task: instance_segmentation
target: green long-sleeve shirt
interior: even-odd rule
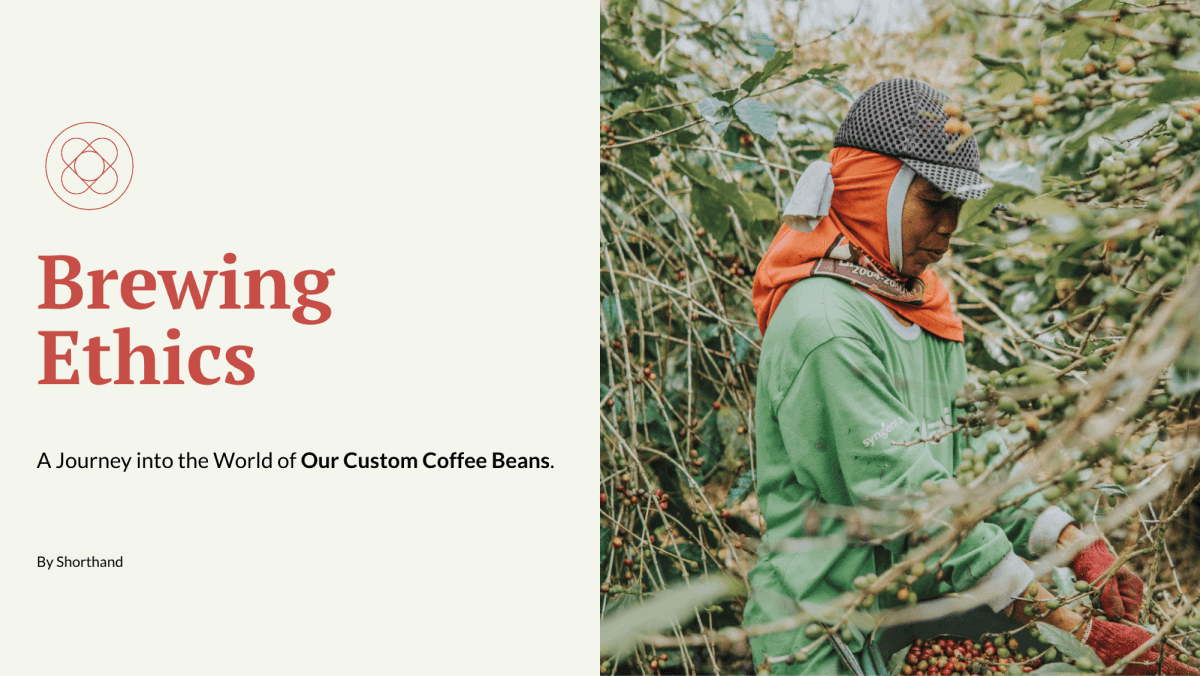
[[[951,405],[967,379],[962,345],[927,333],[918,326],[903,327],[877,299],[839,280],[810,277],[792,286],[776,311],[764,337],[758,379],[756,411],[759,504],[767,526],[758,563],[749,575],[751,592],[743,619],[747,626],[797,614],[797,601],[824,602],[852,589],[855,576],[882,572],[905,554],[902,538],[880,547],[853,547],[836,541],[847,525],[840,519],[822,518],[813,539],[808,507],[823,503],[846,506],[889,504],[872,500],[917,492],[924,481],[950,479],[965,447],[983,448],[990,437],[975,439],[957,432],[938,441],[903,445],[894,443],[928,438],[953,425]],[[952,591],[964,592],[986,581],[1001,592],[979,599],[998,611],[1032,581],[1032,572],[1016,557],[1036,558],[1071,518],[1036,496],[974,527],[944,565],[945,577],[939,584],[929,574],[912,587],[921,598]],[[767,655],[778,656],[792,653],[811,642],[798,630],[752,638],[756,665]],[[849,673],[826,641],[803,663],[775,666],[772,673]],[[865,650],[865,637],[857,629],[847,647],[859,654],[869,672],[880,657]]]

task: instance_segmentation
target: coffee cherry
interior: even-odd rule
[[[1116,65],[1118,72],[1122,74],[1127,74],[1133,71],[1136,65],[1136,63],[1131,55],[1123,55],[1117,59]]]
[[[804,630],[805,637],[811,640],[816,639],[825,633],[825,628],[821,625],[817,623],[810,623]]]

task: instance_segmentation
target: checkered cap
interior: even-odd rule
[[[943,192],[953,192],[955,197],[961,200],[982,198],[992,186],[979,173],[979,149],[973,136],[947,133],[945,129],[948,117],[942,107],[951,100],[949,96],[924,83],[906,78],[894,78],[875,84],[862,93],[852,105],[835,136],[834,147],[853,147],[898,158]]]

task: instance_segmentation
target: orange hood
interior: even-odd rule
[[[893,258],[889,240],[888,197],[894,181],[903,164],[896,158],[854,148],[838,147],[831,152],[833,191],[828,213],[811,232],[800,232],[785,224],[779,230],[756,272],[753,289],[753,301],[761,330],[764,335],[769,322],[788,289],[796,282],[810,276],[817,260],[827,257],[843,235],[855,255],[851,260],[896,280],[903,280],[891,262]],[[962,322],[952,312],[948,290],[932,269],[928,269],[917,278],[924,283],[924,292],[919,303],[900,302],[874,293],[875,297],[902,316],[932,333],[946,339],[963,342]],[[893,214],[891,241],[899,242],[899,215]]]

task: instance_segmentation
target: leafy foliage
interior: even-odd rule
[[[937,266],[964,321],[970,380],[958,423],[971,435],[1000,434],[1007,449],[982,476],[974,463],[957,468],[957,481],[971,494],[1004,486],[1018,457],[1041,489],[1082,522],[1094,521],[1139,554],[1129,562],[1154,586],[1197,583],[1165,560],[1176,531],[1136,517],[1191,518],[1181,504],[1193,486],[1162,483],[1186,472],[1196,454],[1183,433],[1200,397],[1199,283],[1191,277],[1200,227],[1200,74],[1194,19],[1185,5],[1119,5],[1112,0],[1085,0],[1059,10],[1032,0],[1008,2],[1006,14],[960,2],[930,6],[929,23],[914,33],[879,35],[857,25],[830,33],[797,34],[793,3],[767,2],[772,20],[757,26],[733,0],[716,0],[696,6],[613,0],[602,7],[600,47],[601,557],[601,616],[654,599],[708,572],[746,580],[764,525],[758,506],[753,419],[760,336],[750,300],[753,274],[779,227],[778,219],[797,179],[809,162],[825,157],[854,94],[889,76],[916,77],[952,94],[981,150],[983,170],[996,185],[985,198],[964,204],[952,253]],[[739,627],[744,596],[705,600],[707,609],[672,616],[652,630],[680,638],[729,629],[714,649],[679,638],[669,650],[634,640],[606,659],[606,673],[753,672]],[[1045,568],[1041,580],[1065,598],[1071,587]],[[956,523],[932,498],[925,517]],[[871,594],[884,594],[891,572],[869,583]],[[1070,673],[1071,666],[1052,662],[1040,673]],[[1174,611],[1154,600],[1148,619]],[[862,510],[837,514],[850,521],[872,517]],[[1091,613],[1086,596],[1072,606]],[[859,604],[862,594],[837,603]]]

